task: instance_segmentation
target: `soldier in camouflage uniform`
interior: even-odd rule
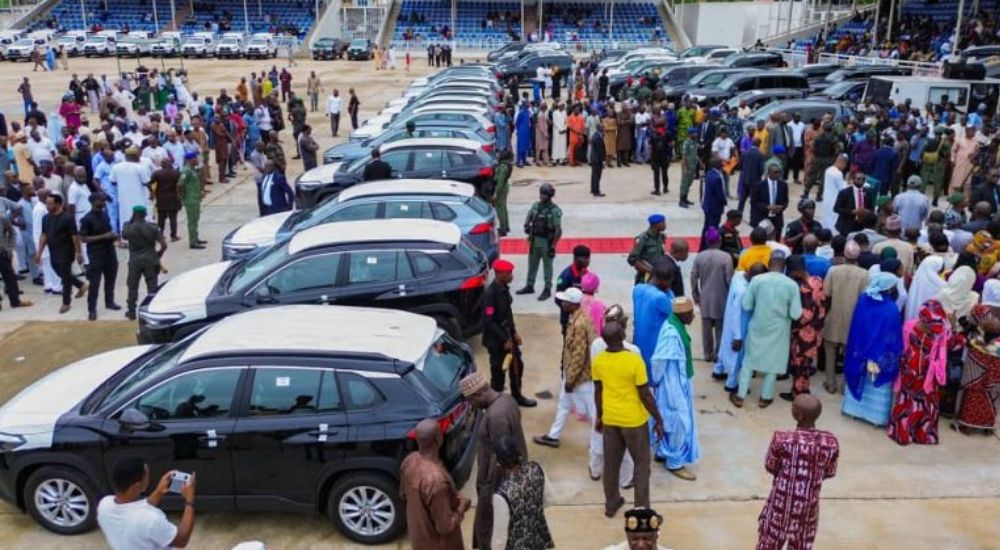
[[[515,293],[521,295],[534,293],[534,284],[537,274],[539,261],[543,263],[544,277],[544,290],[538,297],[539,301],[547,300],[551,295],[553,276],[552,261],[555,255],[556,244],[561,235],[561,210],[552,200],[555,194],[555,189],[551,184],[545,183],[540,186],[539,193],[539,201],[532,204],[525,222],[524,228],[529,240],[529,264],[526,285]]]
[[[278,140],[278,135],[277,131],[271,131],[268,138],[267,144],[265,147],[264,153],[268,160],[274,162],[276,169],[284,174],[286,166],[286,161],[284,152]]]
[[[660,258],[664,257],[665,231],[666,226],[665,217],[661,214],[653,214],[648,217],[649,227],[646,231],[636,237],[634,245],[626,260],[636,271],[634,283],[639,284],[646,282],[647,278],[652,271],[652,267]]]
[[[289,120],[292,125],[293,136],[296,147],[296,156],[292,159],[300,159],[301,152],[298,149],[298,138],[306,122],[307,110],[303,100],[295,95],[294,91],[290,91],[288,103]]]
[[[688,198],[689,191],[694,179],[701,161],[698,154],[698,132],[697,128],[691,127],[687,129],[688,139],[684,140],[682,148],[681,161],[682,173],[680,195],[680,206],[686,208],[693,204]],[[679,134],[683,134],[686,132],[680,131]]]

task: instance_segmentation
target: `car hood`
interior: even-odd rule
[[[127,364],[148,351],[152,346],[133,346],[101,353],[63,367],[38,380],[20,392],[0,409],[0,432],[23,436],[26,441],[17,451],[51,447],[54,429],[59,418],[84,399],[101,384]]]
[[[212,264],[187,271],[171,279],[159,289],[147,306],[147,310],[151,313],[181,313],[185,315],[186,320],[197,320],[206,318],[206,299],[232,262],[227,261]]]
[[[269,245],[273,243],[279,230],[285,222],[294,212],[288,211],[257,218],[241,226],[237,230],[230,238],[230,243],[235,244],[253,244],[259,246]]]
[[[332,147],[324,153],[324,158],[337,157],[338,160],[343,161],[351,160],[355,158],[369,154],[371,148],[362,144],[362,142],[347,142]]]

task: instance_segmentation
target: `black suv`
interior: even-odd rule
[[[786,64],[781,54],[774,52],[752,52],[736,53],[726,57],[722,60],[722,64],[729,67],[737,67],[778,68],[785,67]]]
[[[370,39],[362,38],[357,38],[351,41],[346,51],[347,59],[350,60],[370,60],[373,55],[373,43]]]
[[[316,40],[313,44],[311,50],[311,55],[313,60],[328,59],[342,59],[348,46],[345,42],[337,38],[324,37]]]
[[[840,82],[856,80],[858,81],[867,80],[873,76],[908,76],[912,75],[912,69],[904,67],[885,65],[856,65],[854,66],[841,68],[829,74],[822,80],[813,84],[812,89],[815,92],[821,91],[829,86]]]
[[[504,81],[513,76],[517,76],[521,85],[526,85],[535,77],[539,66],[555,65],[563,75],[572,68],[573,59],[569,54],[556,50],[543,50],[532,53],[518,60],[500,64],[496,67],[496,75],[498,79]]]
[[[752,71],[754,72],[740,73],[730,75],[713,87],[694,88],[687,91],[688,95],[700,103],[710,103],[714,104],[732,97],[742,92],[752,90],[764,90],[780,88],[785,89],[801,89],[804,93],[809,90],[809,83],[805,76],[785,71]]]
[[[381,159],[391,167],[391,178],[426,179],[447,179],[472,184],[481,196],[491,196],[494,179],[495,160],[491,154],[484,150],[482,143],[473,140],[442,138],[411,138],[388,143],[380,148]],[[302,174],[296,181],[296,203],[301,208],[309,207],[351,186],[363,182],[364,169],[375,160],[369,154],[350,162],[327,164]]]
[[[346,537],[371,545],[392,540],[405,530],[405,510],[398,494],[400,462],[415,448],[411,431],[422,418],[435,418],[443,431],[442,459],[459,487],[470,477],[479,416],[462,397],[457,382],[476,368],[470,350],[441,331],[430,318],[400,311],[310,305],[270,308],[238,314],[180,341],[166,346],[134,346],[103,353],[63,367],[25,389],[0,409],[0,422],[5,450],[0,466],[0,497],[30,514],[42,527],[60,534],[77,534],[95,528],[98,500],[111,492],[111,474],[121,459],[140,457],[147,461],[154,481],[171,469],[198,474],[196,506],[199,510],[325,513]],[[181,496],[169,494],[160,503],[170,511],[183,508]]]
[[[481,329],[482,301],[488,274],[487,257],[463,238],[456,224],[434,220],[401,218],[384,220],[348,221],[314,226],[278,241],[271,247],[247,259],[211,264],[188,271],[168,281],[140,306],[138,336],[140,343],[160,343],[178,340],[212,322],[247,309],[277,305],[318,303],[401,309],[434,317],[442,327],[455,336],[474,334]]]

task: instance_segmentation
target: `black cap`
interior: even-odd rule
[[[628,533],[643,533],[658,532],[663,523],[663,517],[650,508],[635,508],[624,513],[625,523],[625,531]]]
[[[591,256],[591,252],[590,248],[584,245],[576,245],[573,249],[573,257],[581,257],[588,258]]]

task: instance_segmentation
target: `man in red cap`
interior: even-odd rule
[[[524,397],[521,392],[521,367],[519,348],[521,339],[516,330],[512,309],[512,298],[509,287],[513,279],[514,264],[504,259],[498,259],[493,262],[494,279],[484,292],[484,307],[483,346],[487,349],[489,356],[492,388],[499,392],[503,391],[505,378],[503,366],[507,353],[514,354],[514,360],[508,369],[512,396],[519,406],[532,407],[536,405],[536,401]]]

